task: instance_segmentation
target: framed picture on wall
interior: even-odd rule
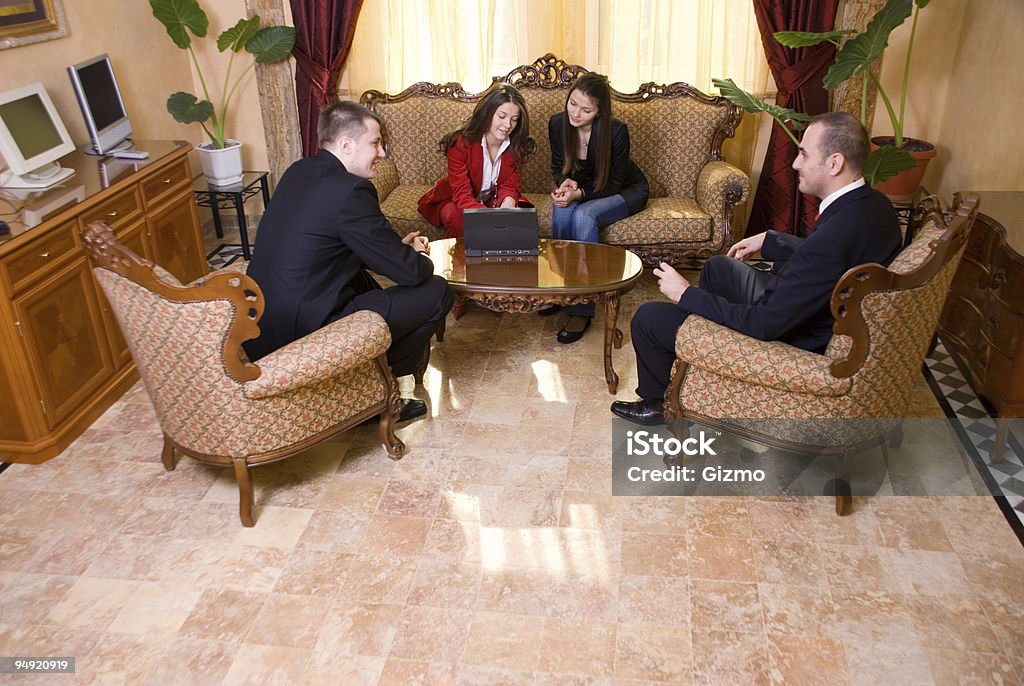
[[[0,0],[0,49],[8,48],[65,37],[67,30],[61,0]]]

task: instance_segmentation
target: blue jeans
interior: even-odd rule
[[[553,238],[557,240],[573,240],[594,243],[599,242],[599,229],[629,216],[629,210],[625,200],[620,194],[582,202],[574,202],[565,207],[552,206],[552,228]],[[587,304],[568,306],[565,311],[568,315],[594,317],[596,305],[592,302]]]

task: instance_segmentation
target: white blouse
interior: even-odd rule
[[[492,164],[486,141],[486,137],[482,137],[481,142],[483,154],[483,177],[482,181],[481,192],[488,190],[496,185],[500,170],[501,162],[501,157],[510,144],[510,140],[506,138],[501,145],[498,154],[494,163]]]

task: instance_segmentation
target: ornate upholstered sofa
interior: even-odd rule
[[[661,260],[678,263],[683,257],[719,254],[732,243],[732,209],[747,197],[751,183],[744,172],[722,160],[722,141],[733,136],[742,112],[723,98],[708,96],[681,82],[665,86],[648,83],[631,95],[613,91],[613,113],[630,127],[632,155],[650,181],[651,195],[645,210],[602,230],[602,241],[635,250],[649,266]],[[417,212],[417,199],[446,172],[446,159],[437,146],[442,137],[466,119],[482,94],[467,94],[459,84],[417,83],[395,96],[372,90],[364,93],[359,101],[377,113],[384,122],[390,150],[389,158],[378,164],[375,182],[383,211],[399,234],[417,229],[432,238],[443,237],[443,231],[427,223]],[[530,65],[517,68],[497,81],[514,84],[524,94],[537,150],[526,163],[522,176],[522,190],[537,207],[542,236],[551,236],[551,192],[553,185],[547,127],[549,117],[563,108],[570,83],[587,69],[565,63],[549,53]]]

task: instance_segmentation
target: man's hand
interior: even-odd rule
[[[762,233],[746,238],[738,242],[731,246],[727,254],[731,257],[744,261],[750,256],[761,251],[767,232]]]
[[[682,295],[690,285],[688,281],[671,266],[664,262],[660,262],[659,267],[654,269],[653,273],[659,280],[659,290],[667,297],[674,302],[678,303]]]
[[[421,235],[419,231],[412,231],[402,238],[402,242],[407,245],[408,245],[418,252],[424,253],[429,255],[429,240],[425,237]]]
[[[516,199],[511,196],[506,196],[502,201],[500,205],[501,208],[514,208],[518,205]]]

